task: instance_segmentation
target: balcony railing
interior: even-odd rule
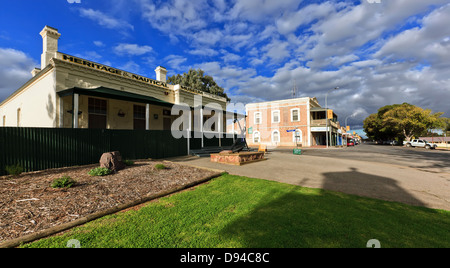
[[[326,126],[326,119],[317,119],[315,120],[311,120],[311,126]],[[334,122],[330,120],[328,121],[328,125],[334,127],[334,128],[338,128],[338,127],[337,123]]]
[[[317,119],[315,120],[311,120],[311,125],[316,126],[325,126],[326,124],[326,119]]]

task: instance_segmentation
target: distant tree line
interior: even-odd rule
[[[401,141],[405,140],[409,141],[414,137],[426,136],[430,130],[437,129],[444,131],[450,131],[450,118],[440,117],[444,114],[442,112],[434,113],[428,109],[423,109],[417,106],[406,103],[401,104],[388,105],[380,108],[377,113],[372,114],[364,120],[364,130],[368,136],[370,138],[374,140],[397,140]]]
[[[230,100],[222,87],[219,86],[214,80],[212,76],[206,75],[204,71],[200,69],[194,70],[196,69],[190,69],[187,73],[183,73],[183,75],[178,74],[167,78],[168,83],[175,85],[177,84],[194,89],[220,96],[226,98],[228,102]]]

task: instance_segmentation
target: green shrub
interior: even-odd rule
[[[75,180],[68,176],[63,176],[63,177],[55,179],[52,183],[51,186],[53,188],[69,188],[73,186],[76,182]]]
[[[18,163],[17,165],[13,165],[7,166],[5,168],[6,172],[10,175],[12,175],[16,176],[22,173],[23,172],[23,168]]]
[[[106,168],[100,167],[96,168],[95,168],[89,171],[88,174],[92,176],[104,176],[108,175],[112,173],[112,171]]]
[[[130,166],[134,165],[134,161],[128,160],[123,160],[123,162],[126,166]]]
[[[168,168],[163,164],[156,164],[154,167],[157,169],[161,170],[166,169]]]

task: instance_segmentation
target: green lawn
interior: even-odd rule
[[[79,240],[82,248],[99,247],[129,247],[196,248],[237,247],[268,248],[291,247],[347,247],[364,248],[369,239],[378,239],[383,247],[450,247],[450,212],[410,206],[393,202],[388,202],[329,191],[301,187],[269,181],[229,175],[224,175],[205,185],[152,202],[139,210],[120,213],[102,218],[72,230],[62,235],[46,238],[23,247],[65,247],[70,238]]]

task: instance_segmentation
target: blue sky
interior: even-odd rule
[[[316,97],[323,106],[326,92],[333,87],[341,87],[328,95],[328,106],[336,111],[342,123],[348,117],[348,123],[354,128],[361,128],[363,119],[384,105],[406,102],[450,116],[450,4],[448,0],[379,0],[346,1],[264,0],[171,0],[167,1],[139,0],[119,0],[113,1],[95,0],[22,0],[18,1],[2,0],[0,6],[0,101],[7,97],[31,77],[30,71],[41,63],[42,41],[39,32],[47,25],[57,28],[62,35],[59,44],[59,51],[153,78],[155,68],[160,65],[166,67],[170,75],[186,72],[191,68],[201,68],[221,85],[235,104],[291,98],[294,82],[297,88],[297,97]]]

